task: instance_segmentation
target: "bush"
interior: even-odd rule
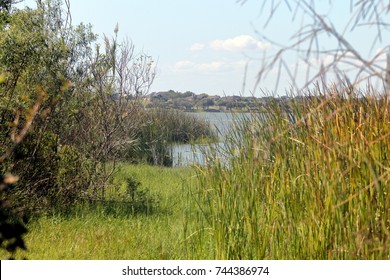
[[[137,213],[149,213],[155,210],[159,207],[159,200],[157,196],[150,193],[148,189],[142,188],[142,184],[132,176],[127,178],[127,191],[125,201],[128,201],[132,210],[132,212]]]
[[[14,152],[11,171],[20,177],[20,181],[16,184],[13,192],[14,198],[26,211],[35,213],[46,212],[58,207],[63,208],[69,207],[74,202],[82,197],[89,187],[88,178],[85,168],[87,162],[77,150],[73,147],[65,145],[60,145],[58,137],[52,133],[45,133],[40,136],[35,133],[31,133],[22,144],[17,147]]]
[[[124,185],[121,185],[122,188],[115,188],[115,192],[113,196],[108,196],[101,199],[92,195],[88,200],[83,200],[76,204],[76,207],[74,207],[68,211],[60,213],[63,215],[76,216],[91,212],[97,213],[104,216],[112,216],[116,218],[121,217],[126,217],[134,215],[148,215],[156,213],[160,213],[160,199],[159,195],[151,193],[148,188],[144,186],[132,175],[131,175],[124,179]]]

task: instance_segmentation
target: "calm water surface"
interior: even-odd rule
[[[172,153],[173,159],[173,166],[183,166],[193,164],[205,164],[206,161],[205,156],[205,151],[209,150],[209,145],[197,145],[183,144],[173,145]],[[218,137],[222,140],[224,139],[229,129],[233,127],[235,114],[237,118],[237,115],[238,114],[226,113],[213,113],[203,112],[201,113],[190,113],[200,119],[208,121],[213,129],[218,133]],[[223,141],[213,144],[214,145],[218,145],[223,147]],[[249,112],[248,114],[240,114],[238,117],[245,116],[245,115],[249,116]]]

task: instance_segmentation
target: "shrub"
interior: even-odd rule
[[[155,211],[159,206],[159,200],[157,196],[150,193],[148,189],[142,188],[142,184],[132,176],[129,176],[126,181],[127,192],[126,194],[125,201],[128,201],[133,213],[149,213]]]
[[[20,179],[13,192],[14,198],[26,211],[35,213],[51,211],[55,208],[65,208],[69,206],[84,195],[89,186],[88,179],[85,168],[87,162],[77,150],[73,147],[65,145],[60,145],[58,137],[52,133],[46,133],[38,137],[35,133],[31,133],[20,146],[15,149],[13,157],[12,172],[19,175]]]

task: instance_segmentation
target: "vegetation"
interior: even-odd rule
[[[115,175],[114,184],[108,191],[107,200],[98,204],[89,204],[83,203],[77,204],[67,213],[48,214],[31,220],[29,224],[29,232],[25,237],[25,241],[28,247],[28,251],[16,254],[16,258],[41,259],[112,259],[116,260],[131,259],[188,259],[183,243],[184,237],[184,222],[189,219],[190,214],[196,209],[195,204],[188,204],[188,188],[195,182],[194,171],[190,168],[171,168],[141,165],[120,164],[119,172]],[[149,199],[149,210],[141,209],[135,210],[130,202],[124,204],[124,199],[131,199],[127,192],[128,182],[131,177],[142,184],[137,189],[138,194],[145,193],[144,197]],[[187,224],[187,230],[191,232],[194,227],[194,220]],[[4,252],[0,252],[0,258],[9,257]]]
[[[269,104],[266,114],[252,114],[250,118],[237,121],[223,149],[217,147],[209,156],[210,160],[207,166],[199,168],[197,174],[200,180],[199,199],[204,215],[199,221],[199,240],[213,239],[213,258],[220,259],[390,259],[390,253],[390,196],[390,168],[390,103],[389,96],[370,91],[361,95],[351,86],[339,89],[333,87],[324,92],[318,91],[310,93],[311,98],[293,99],[283,105],[279,103]],[[204,252],[195,248],[193,254],[201,258]],[[221,161],[217,155],[223,153],[228,162]],[[202,232],[203,228],[211,228]]]
[[[242,112],[246,112],[250,109],[261,109],[255,105],[265,103],[269,100],[267,97],[261,98],[238,96],[227,96],[221,97],[217,95],[211,96],[205,93],[199,94],[199,95],[188,91],[184,93],[178,92],[171,90],[166,92],[158,92],[152,93],[146,96],[147,106],[149,108],[167,108],[180,110],[190,112],[198,111],[219,112],[230,112],[234,110]]]
[[[16,248],[25,248],[21,237],[26,232],[23,216],[36,216],[69,211],[76,202],[91,201],[98,202],[107,198],[107,190],[111,185],[120,160],[140,161],[139,155],[128,151],[143,151],[141,160],[156,164],[169,164],[169,158],[165,152],[171,141],[186,141],[211,134],[205,123],[173,113],[158,116],[169,118],[170,121],[153,117],[157,112],[148,111],[142,106],[141,97],[145,96],[155,76],[152,58],[144,53],[136,53],[134,46],[127,41],[118,42],[118,27],[114,28],[114,38],[103,37],[104,45],[96,43],[97,36],[93,33],[90,25],[81,24],[75,27],[70,24],[69,3],[60,0],[37,1],[37,9],[18,9],[13,5],[18,1],[2,1],[0,5],[0,148],[1,204],[0,245],[14,255]],[[180,126],[185,131],[175,132],[164,126],[171,122],[175,117],[181,117],[186,126]],[[150,201],[148,195],[142,192],[134,192],[134,204]],[[171,131],[176,134],[163,135],[164,131]],[[139,186],[135,180],[128,185]],[[8,183],[7,178],[12,178],[12,184]]]
[[[153,58],[143,53],[136,53],[134,45],[117,39],[118,27],[113,38],[103,37],[104,45],[96,44],[96,36],[89,25],[70,26],[69,13],[60,0],[37,1],[37,9],[16,9],[12,0],[0,2],[0,250],[0,258],[65,259],[390,259],[390,253],[390,159],[390,116],[389,81],[382,77],[382,64],[365,60],[305,1],[295,1],[297,13],[311,16],[314,21],[313,28],[338,39],[342,53],[334,55],[336,61],[342,61],[346,53],[353,54],[368,71],[386,86],[382,93],[368,85],[366,91],[360,91],[356,83],[345,82],[344,75],[333,87],[325,83],[312,89],[292,91],[288,98],[265,97],[261,99],[238,97],[220,97],[170,91],[146,96],[155,76]],[[187,143],[215,137],[207,124],[173,108],[188,110],[219,110],[244,109],[252,114],[239,114],[223,145],[211,145],[205,149],[206,165],[189,168],[166,168],[171,162],[169,146],[175,142]],[[367,17],[377,5],[364,6],[365,1],[357,1],[362,13],[355,13],[355,27],[367,24],[367,18],[373,18],[382,30],[382,10],[374,11],[374,17]],[[294,36],[300,42],[291,44],[301,52],[312,54],[312,42],[319,39],[304,28]],[[279,75],[285,66],[282,56],[287,49],[283,49],[259,72],[259,80],[270,72],[273,65],[279,65]],[[308,83],[326,75],[326,70],[322,68]],[[300,48],[304,40],[309,40],[309,49]]]
[[[32,245],[26,257],[36,259],[321,259],[386,259],[390,258],[389,237],[389,168],[390,102],[387,95],[379,95],[374,92],[359,93],[353,87],[333,88],[324,93],[318,90],[306,98],[293,98],[269,104],[267,113],[254,113],[249,117],[237,118],[224,146],[212,146],[207,165],[194,168],[166,168],[123,164],[106,194],[106,199],[97,204],[79,203],[70,212],[44,216],[33,220],[25,242]],[[228,161],[219,160],[222,152]],[[52,232],[61,232],[61,237]]]
[[[159,108],[149,108],[139,115],[139,125],[135,132],[136,145],[130,146],[127,151],[125,159],[134,163],[137,162],[168,166],[172,166],[172,143],[187,143],[201,141],[205,139],[211,140],[216,138],[215,133],[207,122],[178,110]]]

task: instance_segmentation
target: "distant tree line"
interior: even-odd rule
[[[215,112],[226,112],[237,111],[241,112],[258,111],[264,110],[271,103],[279,102],[278,103],[288,104],[291,99],[305,99],[312,98],[309,96],[295,97],[281,96],[283,97],[267,96],[260,97],[248,96],[239,96],[237,95],[227,96],[209,95],[205,93],[200,94],[196,94],[190,91],[184,92],[185,93],[172,90],[167,91],[154,92],[145,96],[144,101],[146,108],[160,108],[175,109],[190,112],[202,111]]]
[[[161,108],[171,108],[186,111],[201,111],[222,112],[232,110],[247,110],[255,106],[257,99],[253,97],[233,96],[227,96],[209,95],[205,93],[198,94],[188,91],[183,93],[170,90],[169,91],[157,92],[152,93],[146,96],[146,108],[152,108],[156,107]]]

